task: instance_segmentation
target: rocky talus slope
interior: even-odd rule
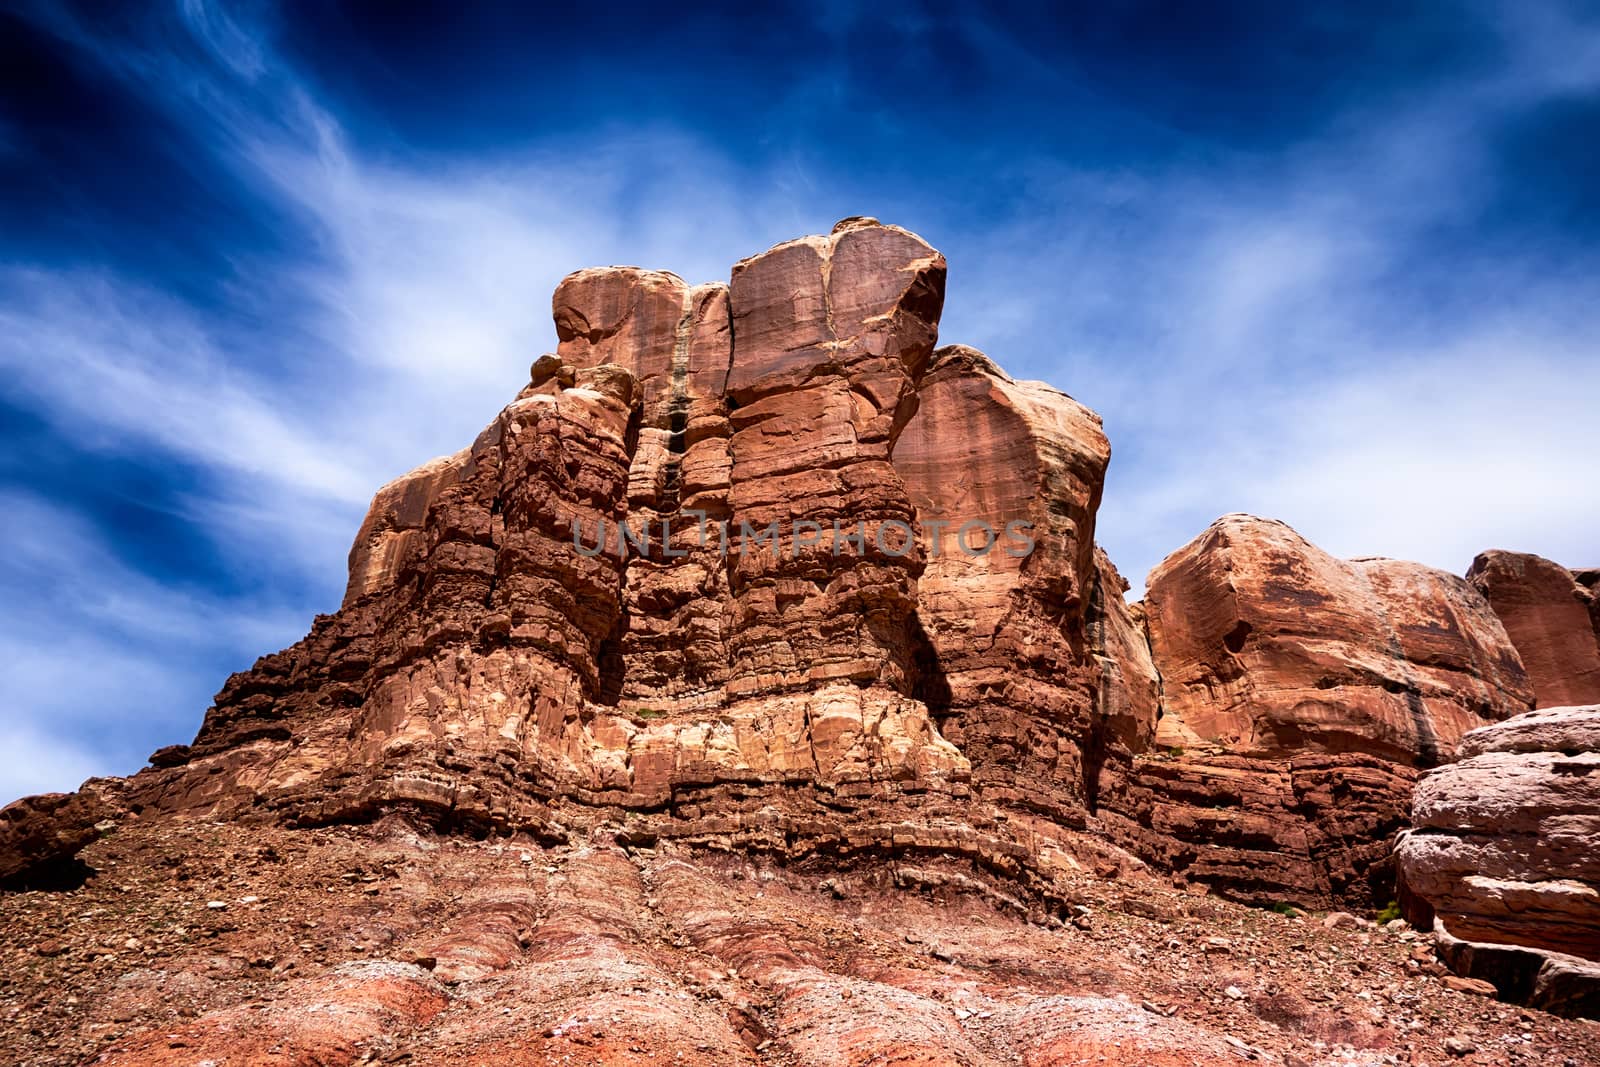
[[[481,1067],[698,1065],[1004,1067],[1459,1064],[1548,1066],[1600,1064],[1600,1025],[1500,1003],[1443,968],[1428,937],[1335,912],[1327,917],[1286,915],[1176,890],[1136,873],[1109,879],[1086,870],[1063,885],[1078,899],[1065,923],[1030,915],[1021,899],[977,892],[969,868],[934,858],[839,871],[822,862],[780,863],[758,854],[624,846],[603,838],[556,845],[420,833],[393,817],[368,826],[293,830],[197,820],[130,820],[83,852],[99,874],[78,890],[0,895],[0,925],[15,934],[0,944],[0,1058],[10,1065],[93,1064],[108,1067],[395,1064]]]
[[[1398,1062],[1402,1056],[1505,1056],[1564,1040],[1590,1063],[1592,1031],[1445,993],[1432,934],[1250,909],[1374,912],[1397,895],[1393,841],[1408,825],[1417,776],[1453,757],[1458,741],[1584,682],[1575,626],[1594,636],[1590,572],[1562,572],[1578,599],[1552,595],[1547,565],[1475,566],[1471,581],[1409,562],[1333,559],[1278,522],[1230,514],[1157,566],[1139,603],[1094,536],[1111,449],[1097,415],[1054,387],[1014,380],[981,351],[938,341],[947,264],[909,231],[855,217],[736,263],[727,282],[693,285],[668,272],[611,266],[570,274],[552,298],[556,345],[475,441],[380,488],[352,546],[344,604],[297,644],[228,679],[192,743],[160,749],[143,772],[0,811],[0,901],[20,969],[4,1031],[25,1062],[347,1062],[411,1056],[414,1062],[722,1063]],[[73,900],[140,948],[106,948],[72,918]],[[66,975],[88,984],[68,1012],[49,989]],[[229,884],[205,842],[248,862]],[[1556,825],[1534,819],[1530,849],[1546,849]]]

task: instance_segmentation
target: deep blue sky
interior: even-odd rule
[[[599,4],[520,14],[465,5],[185,3],[128,13],[121,5],[27,5],[0,13],[0,599],[0,799],[135,769],[155,746],[188,740],[226,674],[301,636],[314,613],[337,607],[347,547],[373,488],[414,465],[462,446],[516,390],[531,359],[554,346],[547,296],[562,273],[588,264],[636,263],[719,280],[737,258],[857,213],[915,229],[952,263],[943,338],[982,347],[1016,376],[1046,379],[1103,413],[1114,448],[1099,536],[1131,581],[1222,513],[1242,509],[1285,519],[1331,552],[1412,557],[1459,573],[1486,546],[1538,551],[1571,565],[1600,563],[1594,390],[1600,363],[1600,15],[1587,3],[1097,4],[980,16],[971,5],[808,4],[776,17]]]

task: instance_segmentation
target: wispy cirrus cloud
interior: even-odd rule
[[[139,765],[154,739],[179,735],[193,726],[196,702],[201,709],[224,679],[226,670],[247,668],[254,655],[241,650],[271,648],[293,639],[305,624],[300,614],[265,596],[237,597],[156,580],[125,563],[105,535],[74,513],[31,493],[0,489],[0,512],[6,519],[7,559],[0,571],[0,593],[9,607],[0,617],[0,642],[8,667],[0,676],[0,702],[9,710],[0,731],[0,789],[19,795],[31,791],[70,788],[87,776]]]

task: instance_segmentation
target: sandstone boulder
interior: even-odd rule
[[[1469,733],[1462,741],[1459,761],[1426,773],[1417,785],[1412,808],[1413,829],[1403,836],[1397,851],[1402,876],[1419,919],[1431,911],[1441,929],[1462,942],[1507,945],[1590,960],[1591,991],[1600,990],[1600,745],[1600,706],[1538,710]],[[1497,954],[1485,949],[1459,954],[1474,977],[1487,978],[1512,994],[1528,992],[1543,959],[1530,953]],[[1556,961],[1567,987],[1586,965]]]
[[[1398,850],[1409,889],[1431,904],[1438,918],[1459,938],[1503,942],[1596,957],[1600,939],[1600,848],[1594,832],[1600,824],[1600,751],[1593,746],[1600,723],[1600,706],[1541,710],[1469,734],[1462,746],[1463,759],[1425,775],[1417,785],[1412,812],[1414,827]]]
[[[96,839],[104,821],[114,816],[117,810],[92,783],[74,794],[51,793],[23,798],[0,809],[0,884],[24,884],[41,879],[47,881],[57,877],[81,850]]]
[[[1468,573],[1468,581],[1481,591],[1501,620],[1526,669],[1539,707],[1571,706],[1600,702],[1600,644],[1595,621],[1596,603],[1594,591],[1577,580],[1583,572],[1573,572],[1536,555],[1495,550],[1477,555]]]

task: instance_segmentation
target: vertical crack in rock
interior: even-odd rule
[[[1439,744],[1431,721],[1422,701],[1422,697],[1387,609],[1380,604],[1378,616],[1384,630],[1384,641],[1395,670],[1400,676],[1399,685],[1386,686],[1392,692],[1398,690],[1403,697],[1411,720],[1413,742],[1416,750],[1416,766],[1424,769],[1438,765],[1440,758]]]
[[[671,391],[668,409],[668,459],[664,478],[663,511],[677,512],[678,504],[681,457],[686,450],[685,439],[689,402],[687,388],[689,369],[689,352],[695,313],[695,290],[685,289],[683,296],[683,313],[676,330],[671,365]]]

